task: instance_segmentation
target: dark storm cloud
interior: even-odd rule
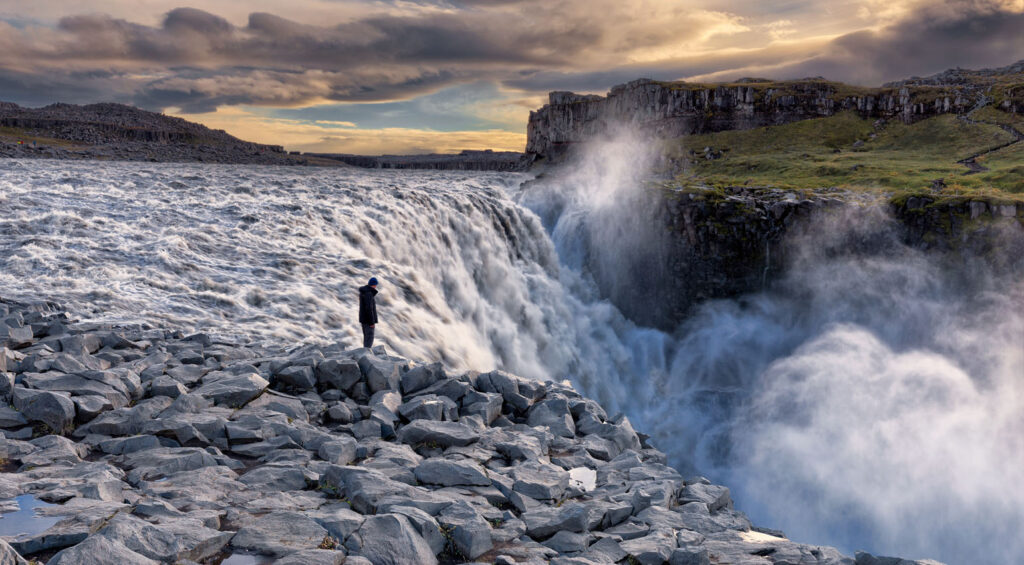
[[[1024,13],[1007,11],[995,2],[967,0],[926,7],[897,23],[877,31],[862,31],[844,35],[830,42],[820,54],[795,63],[767,64],[766,72],[779,79],[819,76],[860,84],[875,85],[916,75],[932,74],[954,67],[979,68],[1004,66],[1024,58]],[[748,72],[748,70],[718,72],[716,78],[731,78]]]
[[[159,25],[145,25],[103,15],[72,16],[61,19],[55,28],[17,27],[0,22],[0,97],[28,103],[109,99],[129,100],[154,110],[175,106],[190,112],[205,112],[227,105],[297,106],[325,102],[388,102],[407,99],[460,84],[491,80],[530,93],[563,90],[603,91],[613,85],[643,76],[668,80],[703,74],[723,78],[754,74],[783,78],[814,75],[867,84],[955,67],[999,66],[1024,56],[1024,14],[993,2],[956,0],[926,5],[886,28],[844,35],[830,42],[797,41],[737,50],[687,52],[686,43],[743,27],[742,19],[675,6],[655,17],[614,1],[452,0],[444,2],[421,2],[425,10],[413,16],[406,12],[369,16],[332,26],[313,25],[266,13],[251,13],[245,25],[235,25],[220,16],[190,7],[168,11]],[[667,5],[652,3],[651,10]]]

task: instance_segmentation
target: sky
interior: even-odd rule
[[[466,149],[524,150],[528,112],[545,104],[549,90],[604,93],[614,85],[637,79],[718,81],[753,76],[782,79],[816,76],[870,86],[915,75],[923,76],[954,67],[983,68],[1006,66],[1024,57],[1024,0],[194,0],[0,0],[0,99],[28,106],[115,101],[190,119],[252,141],[282,145],[291,150],[364,154],[450,152]]]

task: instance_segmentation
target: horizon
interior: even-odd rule
[[[295,0],[284,10],[277,1],[214,0],[197,9],[171,0],[69,2],[42,0],[29,6],[10,0],[0,0],[0,99],[35,108],[58,102],[77,104],[119,102],[196,122],[249,141],[283,146],[290,151],[368,155],[450,153],[466,150],[523,151],[528,113],[544,105],[551,90],[604,94],[613,86],[643,77],[663,81],[720,82],[755,76],[782,80],[819,76],[834,81],[866,86],[958,68],[999,68],[1024,59],[1024,0],[948,0],[944,2],[855,0],[820,5],[811,1],[755,2],[746,0],[609,3],[600,10],[576,0],[550,6],[538,0]]]

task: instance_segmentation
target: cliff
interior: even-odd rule
[[[1004,68],[985,71],[952,71],[926,79],[914,79],[878,88],[857,87],[818,78],[789,81],[746,79],[734,83],[706,84],[640,79],[615,87],[605,96],[575,94],[570,92],[551,92],[548,105],[530,113],[526,152],[542,158],[557,160],[572,146],[623,124],[660,138],[675,138],[693,134],[746,129],[790,123],[811,118],[831,116],[850,109],[867,118],[897,119],[907,123],[946,113],[961,114],[980,104],[990,102],[1007,113],[1022,113],[1024,107],[1024,61]]]

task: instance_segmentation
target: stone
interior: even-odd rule
[[[351,409],[345,403],[336,403],[329,408],[327,414],[328,418],[338,423],[347,424],[352,422],[353,416]]]
[[[317,381],[313,368],[305,365],[292,365],[281,370],[275,377],[275,383],[280,383],[289,388],[305,391],[315,389]]]
[[[358,445],[354,439],[346,436],[338,436],[334,439],[323,443],[318,450],[318,454],[320,458],[332,464],[344,466],[352,462],[356,457],[356,452]]]
[[[175,398],[188,393],[188,389],[180,382],[168,376],[159,376],[150,382],[150,392],[152,396],[165,396],[171,398]]]
[[[47,565],[159,565],[158,561],[153,560],[131,550],[121,543],[101,535],[93,535],[73,547],[60,551],[47,561]]]
[[[293,512],[274,512],[261,517],[239,529],[230,542],[232,547],[268,555],[281,556],[298,550],[319,548],[329,533],[313,519],[304,514]]]
[[[713,513],[724,508],[732,508],[732,504],[729,489],[723,486],[697,483],[686,485],[679,494],[678,498],[680,503],[684,504],[692,502],[700,502],[707,505],[709,512]]]
[[[7,542],[0,538],[0,565],[29,565],[27,561],[18,554]]]
[[[625,559],[628,555],[621,547],[619,543],[611,537],[604,537],[591,545],[582,556],[590,559],[599,563],[617,563]]]
[[[163,562],[176,562],[183,560],[201,561],[216,555],[228,542],[232,537],[232,532],[222,532],[205,526],[200,520],[192,519],[164,520],[157,526],[129,514],[119,514],[107,522],[98,533],[122,544],[133,551],[152,559]]]
[[[384,390],[399,390],[401,378],[398,364],[387,359],[380,358],[375,355],[364,355],[359,359],[358,364],[361,371],[366,380],[369,391],[372,394]]]
[[[207,383],[205,377],[202,386],[194,391],[194,393],[209,399],[217,404],[235,408],[241,407],[263,393],[269,384],[266,380],[256,374],[228,376]]]
[[[646,536],[621,542],[620,547],[640,565],[661,565],[669,559],[676,548],[675,534],[670,530],[656,530],[651,532]]]
[[[438,382],[447,379],[444,370],[440,362],[427,365],[418,365],[402,375],[400,384],[402,393],[407,395],[424,389]]]
[[[669,559],[669,565],[711,565],[707,548],[677,548],[672,553]]]
[[[365,558],[375,565],[433,565],[438,563],[437,558],[425,540],[405,516],[394,513],[368,517],[359,530],[346,540],[345,545],[352,555]]]
[[[438,523],[447,531],[455,550],[461,555],[470,560],[475,559],[490,550],[493,546],[490,524],[467,502],[461,500],[452,504],[440,512],[437,518]]]
[[[590,519],[590,512],[585,505],[577,503],[566,503],[559,507],[542,506],[523,513],[522,518],[526,525],[528,535],[535,539],[544,539],[559,531],[579,532],[586,532]]]
[[[436,520],[429,514],[424,511],[414,507],[396,506],[390,506],[387,513],[402,515],[409,519],[418,532],[425,540],[435,555],[441,554],[445,549],[448,542]]]
[[[421,483],[446,486],[491,486],[491,481],[483,467],[472,461],[459,461],[437,458],[432,458],[424,461],[415,469],[414,474]]]
[[[414,398],[398,407],[398,413],[404,418],[409,421],[421,419],[440,421],[441,420],[455,420],[458,412],[458,405],[447,397],[440,397],[436,395],[423,395]]]
[[[503,398],[500,394],[494,393],[483,393],[471,391],[462,399],[463,407],[461,414],[465,416],[476,415],[481,417],[485,424],[489,425],[495,421],[501,414],[503,403]]]
[[[589,543],[590,534],[582,533],[575,533],[567,531],[558,531],[555,535],[543,542],[544,545],[553,549],[561,554],[570,553],[579,553],[587,550]]]
[[[6,403],[10,401],[13,392],[15,380],[15,374],[6,372],[4,352],[5,348],[0,348],[0,401]]]
[[[351,563],[351,561],[346,561],[346,552],[341,548],[334,549],[316,549],[304,550],[289,554],[274,562],[275,565],[341,565],[345,563]]]
[[[73,402],[67,394],[45,391],[40,391],[17,387],[14,391],[12,397],[14,408],[20,412],[29,422],[41,422],[57,433],[68,429],[73,425],[75,417],[75,408]]]
[[[303,490],[307,487],[307,478],[301,467],[286,465],[278,465],[266,464],[248,471],[237,480],[242,483],[260,492]]]
[[[563,437],[573,438],[576,433],[575,425],[569,408],[568,401],[564,398],[555,397],[544,401],[533,406],[528,413],[527,424],[532,427],[547,426],[553,434]]]
[[[469,427],[459,423],[451,422],[440,422],[424,420],[416,420],[400,428],[397,434],[398,440],[404,443],[412,445],[425,444],[435,444],[440,447],[465,446],[475,442],[479,439],[480,435]]]
[[[558,500],[568,487],[570,477],[567,471],[559,467],[537,461],[528,461],[515,467],[512,473],[512,477],[515,481],[513,490],[535,499],[542,500]]]
[[[316,512],[308,514],[328,531],[329,535],[338,540],[343,541],[360,528],[366,517],[359,514],[350,509],[347,504],[328,504],[320,507]]]
[[[12,429],[19,428],[28,424],[28,422],[21,413],[9,406],[4,405],[0,405],[0,428],[7,429]]]
[[[334,389],[342,391],[348,391],[358,382],[362,379],[362,373],[357,362],[350,359],[327,359],[317,364],[315,372],[317,381],[323,389]]]

